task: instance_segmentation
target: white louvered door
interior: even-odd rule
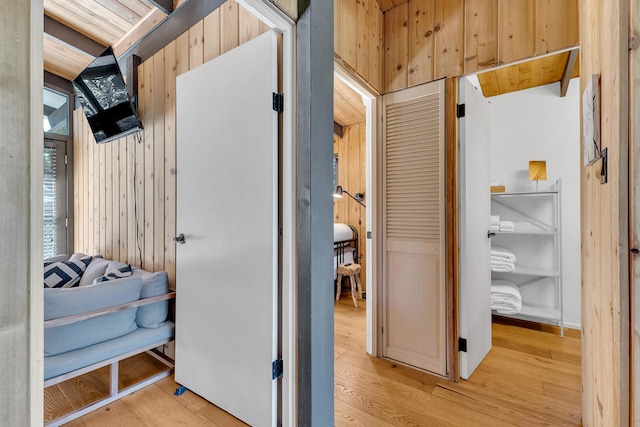
[[[444,82],[440,81],[385,95],[383,101],[383,133],[384,137],[383,162],[383,251],[384,255],[383,264],[383,356],[442,375],[447,374],[446,345],[446,317],[444,159]]]

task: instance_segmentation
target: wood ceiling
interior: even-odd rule
[[[567,64],[572,65],[568,62],[571,58],[571,52],[575,52],[574,57],[575,62],[571,70],[568,74],[569,79],[579,76],[579,58],[578,51],[576,48],[574,51],[564,52],[501,68],[478,74],[478,78],[484,97],[490,97],[507,93],[544,85],[557,82],[561,82],[561,89],[563,88],[562,83],[563,78]]]
[[[341,80],[334,76],[334,121],[343,127],[354,124],[365,122],[365,106],[363,102],[362,97]]]
[[[44,46],[44,69],[62,77],[71,80],[90,63],[98,52],[106,46],[113,46],[117,56],[123,52],[168,15],[156,6],[173,9],[173,0],[44,0],[45,23]],[[184,1],[177,2],[176,7]],[[85,48],[90,45],[94,48]]]

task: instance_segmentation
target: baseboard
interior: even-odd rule
[[[499,324],[510,325],[535,330],[551,333],[556,335],[560,335],[560,326],[551,325],[530,321],[496,315],[492,315],[492,321]],[[565,323],[564,332],[564,336],[574,338],[581,338],[581,330],[571,327]]]

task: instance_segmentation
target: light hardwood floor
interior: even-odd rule
[[[562,337],[549,333],[499,324],[493,324],[493,348],[470,380],[454,383],[387,361],[367,356],[365,350],[365,317],[364,300],[355,310],[348,291],[335,306],[335,425],[340,426],[570,426],[580,425],[580,338]],[[170,377],[72,422],[68,426],[235,426],[244,424],[189,391],[178,397],[172,395],[178,385]],[[107,393],[108,369],[45,389],[46,419],[71,410]],[[152,358],[141,356],[121,364],[121,386],[126,386],[140,377],[157,372],[161,365]]]

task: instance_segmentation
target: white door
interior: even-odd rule
[[[490,222],[490,168],[489,107],[488,102],[479,91],[465,78],[460,78],[459,83],[459,104],[465,104],[465,116],[459,119],[458,125],[460,142],[459,164],[460,182],[460,294],[459,303],[460,337],[466,340],[467,352],[460,351],[460,376],[465,379],[469,378],[491,348],[491,319],[490,296],[491,288],[490,255],[491,245],[488,233]]]
[[[442,375],[447,374],[446,345],[446,315],[444,159],[444,82],[440,81],[385,95],[383,99],[383,231],[383,356]]]
[[[277,114],[272,108],[272,94],[277,91],[277,40],[275,33],[269,32],[177,78],[177,231],[184,234],[185,244],[177,244],[176,353],[175,377],[177,382],[252,426],[275,426],[277,415],[277,381],[272,379],[272,362],[277,358],[278,296],[277,275],[278,141]]]

